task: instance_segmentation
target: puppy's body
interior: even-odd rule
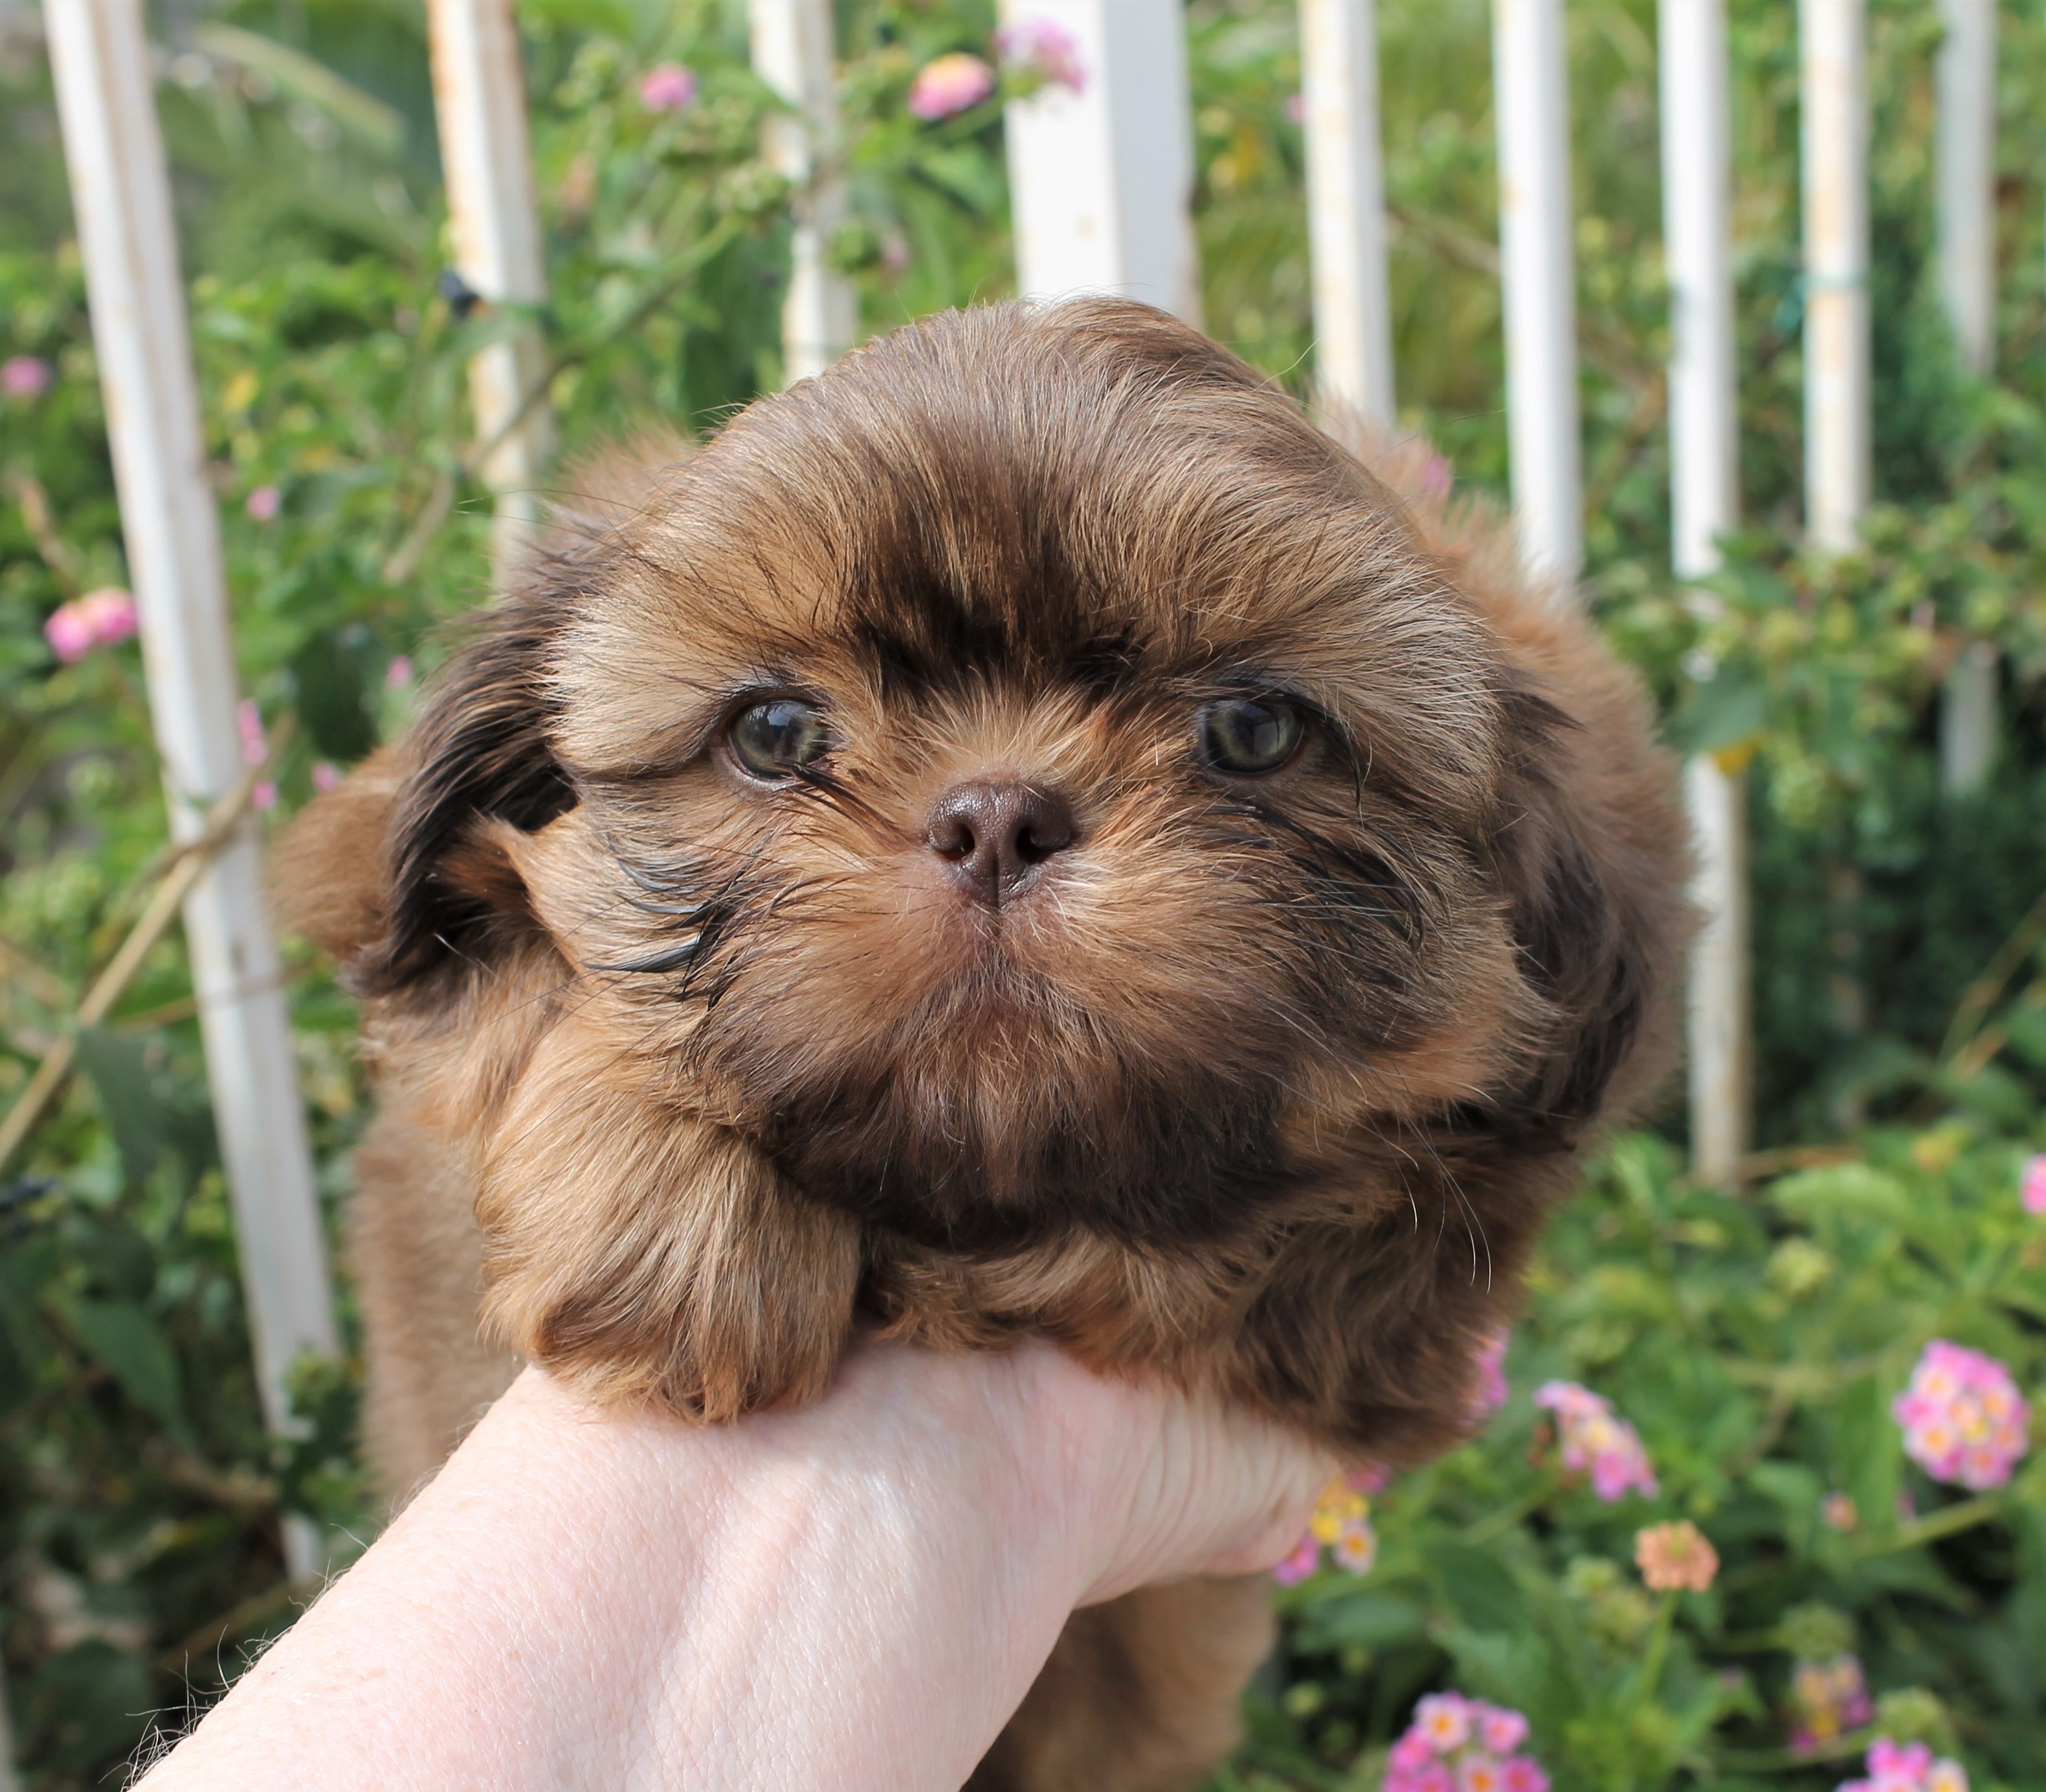
[[[819,1391],[858,1312],[940,1347],[984,1347],[1043,1331],[1102,1369],[1215,1388],[1356,1454],[1412,1461],[1458,1435],[1474,1366],[1587,1133],[1659,1068],[1657,1012],[1681,934],[1681,828],[1638,693],[1581,622],[1522,588],[1495,531],[1447,520],[1418,452],[1374,455],[1405,501],[1227,354],[1142,306],[1098,303],[930,319],[742,417],[701,454],[614,487],[457,658],[414,733],[310,813],[285,871],[307,931],[335,948],[364,995],[384,1108],[361,1160],[356,1248],[369,1330],[372,1441],[395,1487],[430,1470],[523,1354],[615,1396],[720,1419]],[[976,1785],[1137,1791],[1189,1784],[1228,1740],[1234,1697],[1268,1632],[1255,1590],[1206,1583],[1149,1592],[1079,1618]]]

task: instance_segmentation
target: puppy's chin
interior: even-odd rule
[[[922,1243],[965,1251],[1005,1251],[1079,1227],[1131,1243],[1165,1247],[1221,1237],[1296,1182],[1300,1171],[1284,1160],[1276,1086],[1183,1064],[1166,1073],[1100,1061],[1080,1068],[1048,1063],[1025,1031],[1009,1033],[992,1063],[966,1038],[955,1032],[877,1073],[847,1075],[782,1091],[760,1141],[805,1193]],[[1013,1025],[1024,1011],[994,1006],[978,1017],[986,1035]]]

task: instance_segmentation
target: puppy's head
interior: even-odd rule
[[[371,992],[430,1004],[520,939],[543,938],[589,999],[615,1005],[619,1051],[761,1144],[806,1192],[923,1242],[992,1247],[1077,1226],[1157,1243],[1214,1237],[1307,1185],[1327,1185],[1359,1146],[1432,1115],[1566,1129],[1592,1116],[1631,1041],[1649,980],[1594,817],[1580,826],[1557,769],[1569,721],[1365,470],[1234,358],[1157,312],[1104,301],[948,315],[900,330],[790,393],[761,403],[607,522],[560,549],[456,662],[407,752],[380,937],[357,967]]]

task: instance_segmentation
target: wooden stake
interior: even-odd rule
[[[1013,28],[1041,24],[1064,33],[1076,47],[1082,79],[1079,91],[1056,83],[1007,110],[1007,144],[1020,293],[1038,299],[1080,292],[1111,292],[1145,300],[1198,326],[1200,317],[1198,256],[1190,211],[1194,171],[1183,18],[1179,0],[1002,0],[1002,17]]]
[[[139,0],[66,0],[44,13],[79,228],[130,573],[137,599],[152,718],[164,770],[173,838],[189,842],[203,833],[206,808],[245,774],[215,499],[208,482],[168,183],[151,82],[154,62]],[[299,1355],[336,1351],[322,1231],[276,951],[261,887],[258,838],[246,826],[195,878],[183,912],[266,1416],[273,1431],[292,1429],[285,1379]],[[295,1575],[317,1570],[319,1543],[305,1520],[286,1524],[286,1550]]]
[[[1870,479],[1870,322],[1868,291],[1867,106],[1864,0],[1800,0],[1801,158],[1805,282],[1806,524],[1809,541],[1824,553],[1846,553],[1855,548],[1869,497]]]
[[[1533,575],[1573,588],[1582,561],[1582,476],[1574,304],[1573,223],[1570,183],[1567,72],[1562,0],[1493,0],[1494,99],[1499,176],[1500,247],[1506,343],[1510,472],[1516,530],[1523,561]]]
[[[1731,249],[1729,73],[1725,0],[1660,0],[1658,51],[1666,260],[1670,290],[1672,349],[1669,375],[1673,570],[1680,579],[1700,579],[1720,565],[1720,538],[1737,525],[1739,513],[1737,380]],[[1693,898],[1707,919],[1693,949],[1689,985],[1689,1068],[1693,1168],[1700,1180],[1725,1185],[1735,1180],[1751,1143],[1750,925],[1743,778],[1703,755],[1686,768],[1685,789],[1699,857]]]
[[[1961,360],[1968,371],[1985,377],[1993,370],[1995,356],[1996,0],[1940,0],[1946,34],[1938,56],[1936,178],[1940,282]],[[1989,643],[1970,642],[1957,656],[1944,686],[1940,722],[1943,785],[1951,795],[1964,796],[1980,788],[1993,766],[1998,742],[1998,656]]]
[[[1301,52],[1306,131],[1307,202],[1312,257],[1317,390],[1321,399],[1390,427],[1396,414],[1374,0],[1300,0]]]
[[[429,42],[438,126],[458,275],[468,288],[488,304],[531,308],[544,303],[546,295],[542,241],[533,183],[520,48],[512,0],[428,0]],[[546,375],[546,346],[536,318],[508,319],[506,333],[473,356],[469,373],[478,441],[492,444],[477,469],[496,497],[492,541],[494,583],[503,589],[528,549],[542,511],[540,487],[552,449],[551,413],[535,390]]]
[[[828,266],[828,249],[846,216],[845,186],[836,165],[839,129],[835,75],[835,21],[831,0],[749,0],[751,56],[755,72],[791,109],[769,120],[766,158],[792,184],[795,195],[790,283],[783,310],[784,383],[789,385],[820,372],[851,347],[857,336],[857,295],[850,281]]]

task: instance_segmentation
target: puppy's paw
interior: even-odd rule
[[[523,1081],[484,1166],[477,1208],[486,1239],[484,1321],[508,1346],[604,1400],[650,1400],[682,1415],[714,1421],[812,1398],[822,1391],[846,1343],[860,1266],[858,1223],[802,1197],[760,1154],[726,1128],[650,1099],[643,1089],[613,1086],[618,1073],[607,1050],[577,1048],[571,1027],[550,1038]]]

